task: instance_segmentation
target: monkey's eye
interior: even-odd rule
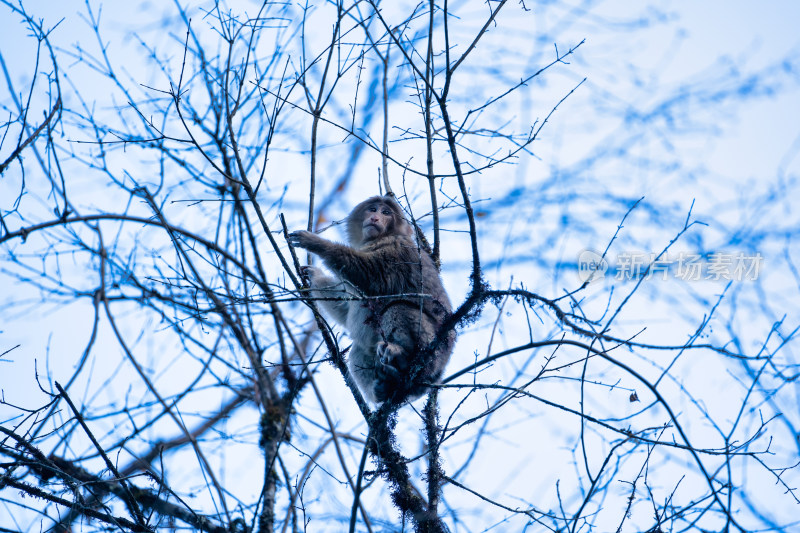
[[[369,212],[377,212],[377,208],[374,206],[370,206],[368,209]]]
[[[387,216],[391,215],[391,211],[387,210],[389,209],[384,209],[382,212],[383,215]]]

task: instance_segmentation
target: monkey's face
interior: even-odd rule
[[[394,215],[391,209],[381,203],[375,203],[367,206],[365,210],[362,225],[362,229],[363,241],[369,241],[387,233],[394,227]]]

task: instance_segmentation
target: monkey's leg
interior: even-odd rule
[[[427,315],[421,312],[418,307],[401,303],[396,303],[388,307],[381,318],[380,333],[381,340],[376,347],[378,384],[376,388],[376,394],[381,401],[391,398],[398,400],[409,397],[416,398],[423,394],[427,388],[429,364],[422,355],[422,349],[433,340],[435,332],[433,324]]]
[[[349,352],[347,361],[348,367],[364,397],[369,401],[375,403],[383,400],[379,399],[376,394],[376,385],[378,381],[376,370],[376,355],[373,347],[365,348],[360,344],[354,343]]]
[[[325,275],[320,269],[310,266],[303,267],[304,273],[308,278],[312,291],[312,296],[317,299],[319,304],[327,313],[331,317],[340,324],[345,324],[349,308],[354,295],[349,291],[346,283],[338,279]]]

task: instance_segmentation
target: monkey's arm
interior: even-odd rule
[[[359,252],[349,246],[333,242],[323,238],[312,232],[302,230],[293,232],[288,235],[288,242],[294,246],[305,249],[325,259],[332,256],[338,256],[344,254],[359,254]]]
[[[375,287],[376,281],[382,288],[390,290],[376,291],[385,294],[400,291],[402,286],[401,280],[408,275],[403,271],[408,269],[407,262],[397,260],[387,265],[386,254],[373,251],[363,252],[347,246],[329,241],[311,232],[305,231],[296,231],[288,235],[289,242],[295,246],[308,250],[321,258],[329,268],[351,283],[360,290],[368,294],[377,292],[369,289]],[[389,255],[400,255],[396,252]]]
[[[303,267],[303,273],[307,278],[312,289],[312,295],[329,315],[335,320],[343,325],[345,324],[351,300],[355,295],[347,289],[345,282],[333,278],[325,275],[320,269],[310,266]]]

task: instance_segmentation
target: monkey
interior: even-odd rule
[[[416,399],[426,393],[431,385],[439,381],[454,348],[455,331],[448,331],[432,346],[444,322],[452,313],[451,304],[431,255],[413,239],[414,229],[404,216],[401,207],[391,195],[371,197],[357,205],[345,220],[349,245],[334,243],[308,231],[296,231],[288,235],[289,242],[318,256],[334,276],[328,276],[319,268],[308,266],[302,267],[302,273],[308,280],[312,296],[317,299],[328,315],[346,328],[352,340],[347,362],[348,367],[364,397],[375,404],[390,400],[397,402]]]

